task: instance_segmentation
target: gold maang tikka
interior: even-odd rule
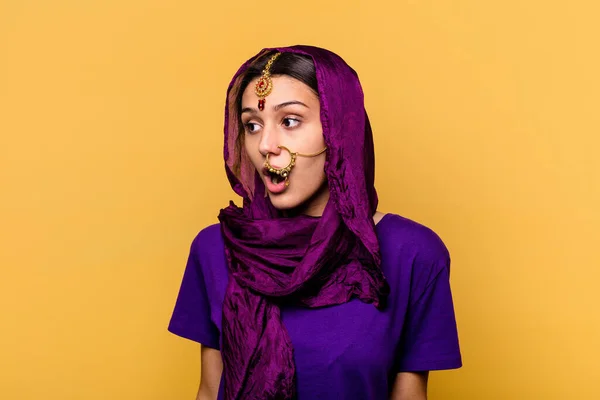
[[[265,97],[269,95],[272,91],[273,85],[270,72],[270,69],[273,63],[281,53],[276,53],[270,58],[262,72],[262,76],[258,80],[255,86],[255,93],[259,98],[258,103],[258,107],[260,111],[264,110],[265,102]]]
[[[289,180],[289,176],[295,164],[297,156],[308,157],[314,157],[319,155],[323,153],[327,150],[327,147],[318,152],[310,154],[304,154],[297,152],[293,152],[288,148],[279,144],[278,148],[287,151],[290,155],[290,160],[289,164],[285,167],[281,168],[275,168],[271,165],[269,161],[269,157],[271,153],[267,153],[266,158],[264,165],[266,170],[271,173],[278,175],[284,178],[286,188],[290,184]]]

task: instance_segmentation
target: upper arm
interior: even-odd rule
[[[206,346],[201,346],[201,371],[200,384],[197,396],[197,400],[216,400],[218,395],[221,377],[223,369],[223,365],[220,351]]]
[[[205,279],[203,266],[199,256],[199,246],[202,242],[197,237],[191,247],[186,266],[175,305],[168,328],[173,333],[201,344],[200,350],[201,366],[200,386],[196,398],[200,400],[217,400],[223,366],[220,351],[220,332],[211,316],[211,308],[219,307],[209,294],[209,288]]]
[[[412,267],[408,288],[409,298],[403,319],[404,323],[400,340],[398,344],[395,370],[396,374],[391,397],[392,400],[427,400],[427,387],[429,371],[459,368],[462,364],[452,293],[450,285],[450,258],[448,250],[437,235],[427,235],[419,257]]]
[[[209,288],[204,275],[205,274],[199,255],[202,243],[200,235],[198,235],[191,246],[183,276],[168,329],[172,333],[199,343],[204,346],[219,349],[220,332],[211,316],[219,306],[209,294]]]
[[[419,289],[417,299],[409,305],[406,316],[402,335],[399,345],[399,357],[396,372],[412,372],[451,369],[460,368],[462,364],[457,328],[449,280],[449,267],[444,266],[425,287],[423,291]]]
[[[427,400],[427,393],[428,371],[422,372],[402,372],[396,375],[396,377],[391,395],[390,400]]]

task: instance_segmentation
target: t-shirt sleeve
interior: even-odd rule
[[[219,333],[218,329],[210,317],[210,304],[204,277],[202,269],[194,249],[194,244],[192,244],[180,288],[172,315],[169,323],[168,330],[174,334],[197,342],[207,347],[219,349]]]
[[[457,328],[449,277],[449,261],[445,261],[422,290],[415,294],[417,296],[410,305],[407,311],[405,323],[399,347],[398,372],[441,370],[460,368],[462,364]]]

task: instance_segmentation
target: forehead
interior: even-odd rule
[[[272,76],[273,87],[272,91],[267,97],[267,102],[271,102],[271,104],[277,104],[293,100],[299,100],[310,106],[308,103],[309,102],[313,105],[318,104],[319,100],[317,96],[308,85],[294,78],[284,75]],[[247,86],[242,96],[242,107],[255,107],[258,97],[254,90],[258,78],[254,78]]]

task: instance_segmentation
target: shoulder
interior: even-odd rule
[[[450,272],[450,256],[449,251],[442,239],[433,229],[423,224],[397,214],[387,214],[376,227],[382,256],[382,268],[393,290],[395,289],[397,293],[407,293],[407,303],[414,304],[430,288],[443,286],[433,286],[435,282],[445,284]]]
[[[386,215],[376,227],[382,256],[382,261],[390,272],[399,268],[412,270],[411,275],[420,275],[420,281],[429,281],[434,278],[443,270],[450,270],[450,254],[446,245],[439,235],[431,228],[421,223],[397,214],[390,213]]]
[[[410,250],[432,260],[449,258],[449,252],[446,245],[440,236],[431,228],[423,224],[397,214],[391,213],[387,213],[377,226],[380,245],[405,250]]]
[[[207,226],[199,231],[193,239],[191,245],[191,252],[197,256],[201,256],[203,254],[207,252],[212,252],[217,249],[222,249],[223,245],[223,240],[221,234],[220,224],[217,223]]]

